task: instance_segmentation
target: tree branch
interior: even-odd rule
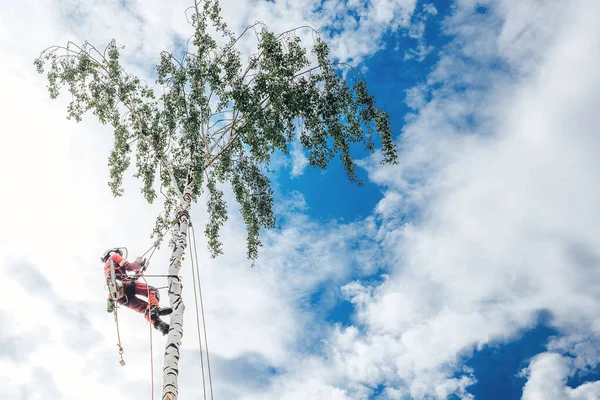
[[[131,115],[137,120],[139,132],[139,137],[146,141],[150,147],[154,150],[157,157],[167,171],[169,175],[171,183],[171,187],[181,200],[183,199],[183,195],[180,190],[177,183],[172,167],[171,163],[164,159],[162,155],[154,149],[154,145],[143,133],[142,121],[141,120],[135,109],[133,99],[131,99],[131,105],[127,108],[130,108]]]

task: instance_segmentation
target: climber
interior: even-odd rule
[[[146,319],[158,330],[165,335],[168,333],[169,325],[160,319],[160,316],[168,315],[172,312],[172,308],[168,307],[163,308],[159,306],[159,291],[154,287],[137,281],[138,274],[143,265],[144,261],[140,256],[133,262],[126,261],[123,257],[123,252],[118,248],[113,248],[106,251],[100,259],[105,265],[105,276],[110,292],[107,302],[107,312],[113,312],[116,302],[145,315]],[[148,297],[147,302],[137,297],[136,295]],[[137,274],[133,276],[127,275],[128,270]],[[114,271],[114,282],[112,277],[111,264]]]

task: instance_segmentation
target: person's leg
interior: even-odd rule
[[[118,303],[136,311],[140,313],[144,314],[145,318],[149,321],[154,328],[158,330],[165,335],[169,332],[169,325],[160,319],[158,315],[151,315],[148,311],[148,303],[145,301],[137,297],[133,292],[129,295],[122,298],[117,301]]]
[[[159,308],[159,300],[160,296],[158,290],[154,287],[135,280],[133,288],[136,295],[146,296],[148,299],[148,307],[145,311],[145,317],[154,327],[156,329],[166,335],[169,329],[169,324],[166,323],[159,318],[160,315],[166,315],[171,313],[172,309],[170,308]]]
[[[150,308],[157,307],[159,304],[159,300],[160,296],[157,289],[152,286],[148,285],[143,282],[138,281],[134,281],[134,294],[144,296],[148,298],[148,303]]]
[[[173,310],[169,307],[159,307],[160,294],[156,288],[152,286],[146,284],[142,282],[135,282],[135,293],[139,295],[146,296],[148,300],[150,312],[150,316],[154,315],[161,316],[170,314]]]
[[[120,304],[140,313],[144,314],[148,308],[148,303],[145,301],[135,296],[136,295],[132,292],[122,298],[117,301]]]
[[[147,320],[152,323],[148,313],[149,305],[147,302],[141,299],[136,296],[138,294],[146,296],[148,291],[141,293],[141,289],[138,286],[136,281],[125,281],[125,295],[123,298],[119,299],[118,303],[124,305],[129,308],[140,313],[144,314]]]

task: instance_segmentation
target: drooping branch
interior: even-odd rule
[[[69,87],[73,100],[69,107],[69,115],[79,121],[85,112],[90,111],[103,123],[113,124],[115,134],[115,144],[110,161],[113,194],[122,195],[122,174],[129,167],[130,143],[137,143],[137,162],[139,177],[144,179],[144,191],[149,202],[154,198],[152,183],[157,163],[161,165],[160,177],[172,188],[174,196],[180,198],[190,175],[193,183],[192,195],[195,200],[205,187],[206,179],[232,184],[242,160],[258,165],[268,164],[273,150],[287,153],[290,141],[299,140],[312,167],[326,168],[332,157],[338,154],[349,179],[361,183],[356,177],[354,161],[350,153],[352,143],[362,143],[370,152],[375,150],[373,139],[375,132],[380,136],[384,162],[395,162],[396,150],[391,135],[388,114],[374,106],[374,100],[359,76],[352,85],[336,67],[350,67],[330,58],[328,48],[314,28],[302,26],[277,34],[270,32],[265,24],[259,22],[248,26],[240,35],[233,35],[221,19],[218,3],[212,0],[194,1],[193,12],[189,18],[195,31],[188,43],[195,48],[193,53],[186,49],[181,60],[168,52],[161,53],[161,61],[157,68],[159,85],[163,85],[163,93],[157,97],[143,81],[126,73],[119,62],[119,52],[113,40],[102,53],[87,43],[80,47],[72,43],[47,49],[36,62],[40,72],[44,64],[51,64],[48,75],[50,95],[56,98],[60,84]],[[242,66],[241,54],[236,48],[247,32],[255,32],[258,41],[257,52]],[[310,29],[314,40],[311,59],[297,31]],[[123,105],[132,113],[135,127],[131,132],[119,119]],[[210,32],[215,32],[226,40],[220,46]],[[256,231],[253,218],[247,218],[249,231]],[[254,244],[259,242],[251,240],[248,254],[255,254]],[[242,197],[256,195],[240,191]],[[210,229],[211,235],[217,235],[219,230]],[[209,242],[219,242],[216,236]]]
[[[137,120],[139,133],[138,132],[138,137],[145,141],[148,145],[155,153],[162,166],[167,172],[169,176],[170,180],[170,186],[172,190],[176,193],[181,202],[183,199],[183,195],[180,190],[176,179],[173,170],[171,163],[165,158],[166,156],[159,153],[152,142],[150,140],[143,132],[142,120],[137,116],[133,100],[130,104],[130,111],[133,118]]]

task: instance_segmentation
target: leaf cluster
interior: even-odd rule
[[[56,99],[61,87],[66,87],[72,97],[67,110],[68,117],[80,121],[84,113],[91,112],[103,124],[111,125],[114,132],[114,145],[109,157],[110,187],[115,196],[123,195],[123,174],[130,166],[135,147],[135,176],[142,180],[144,197],[150,202],[155,201],[157,179],[165,199],[165,212],[158,217],[156,233],[168,226],[176,211],[180,191],[189,186],[194,200],[206,190],[209,219],[205,231],[213,257],[223,252],[218,232],[228,217],[222,186],[230,184],[247,228],[248,257],[255,260],[258,255],[260,228],[274,228],[276,221],[273,212],[273,193],[268,175],[271,156],[277,151],[288,153],[291,141],[298,140],[307,154],[309,165],[325,169],[337,153],[350,180],[359,184],[351,151],[352,143],[361,143],[371,152],[375,151],[374,136],[378,135],[382,148],[383,162],[396,163],[396,149],[392,139],[389,115],[377,107],[364,82],[354,71],[332,60],[327,44],[313,31],[312,45],[306,46],[298,33],[309,28],[303,27],[279,34],[272,33],[262,22],[250,26],[239,36],[234,35],[222,20],[217,0],[204,0],[191,7],[189,21],[195,30],[181,56],[163,50],[157,69],[157,84],[163,88],[160,96],[142,80],[127,73],[123,68],[117,44],[114,40],[101,52],[87,42],[80,46],[71,43],[46,49],[34,63],[41,74],[47,68],[48,89],[51,97]],[[258,52],[245,59],[239,49],[251,32],[255,34]]]

